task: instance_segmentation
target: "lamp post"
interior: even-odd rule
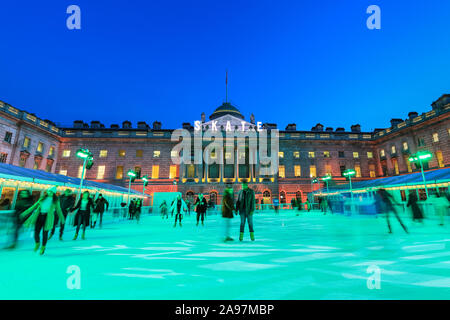
[[[322,181],[325,181],[327,190],[327,193],[329,193],[328,182],[330,182],[328,181],[332,179],[331,175],[328,175],[328,174],[320,179],[322,179]]]
[[[343,174],[344,176],[349,178],[350,187],[351,197],[351,207],[353,211],[353,199],[352,184],[351,177],[355,175],[356,175],[356,171],[353,169],[348,169],[343,172]]]
[[[145,187],[147,186],[148,182],[148,175],[146,175],[142,177],[143,183],[143,196],[145,193]]]
[[[419,163],[421,170],[422,177],[424,184],[427,198],[428,200],[428,191],[425,177],[423,167],[423,160],[427,160],[427,161],[432,158],[432,153],[428,151],[420,151],[415,154],[409,157],[408,161],[415,163],[415,164]]]
[[[92,153],[87,149],[84,149],[82,148],[78,150],[77,149],[76,156],[79,158],[83,159],[83,164],[80,182],[77,198],[77,200],[80,198],[82,186],[84,181],[84,177],[86,168],[86,165],[88,161],[93,159]]]
[[[127,206],[129,206],[131,184],[132,180],[134,180],[135,179],[137,175],[134,171],[130,169],[127,173],[127,174],[129,177],[129,184],[127,200]]]

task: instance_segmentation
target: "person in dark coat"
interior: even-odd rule
[[[99,226],[101,229],[102,225],[102,218],[105,211],[105,206],[107,211],[109,207],[109,203],[100,193],[96,201],[95,202],[95,208],[94,212],[99,215]],[[93,225],[93,228],[95,228],[97,220],[96,219]]]
[[[424,216],[422,211],[418,204],[418,198],[415,190],[410,190],[409,192],[409,196],[407,204],[407,207],[411,207],[411,209],[413,216],[413,221],[418,221],[422,223],[423,223],[423,220]]]
[[[60,204],[61,210],[65,219],[67,218],[68,213],[70,209],[74,206],[75,200],[70,189],[66,189],[64,193],[64,195],[60,196],[59,201],[60,199]],[[54,225],[49,237],[50,240],[53,236],[55,232],[56,227],[59,221],[59,217],[56,214]],[[59,240],[63,240],[62,238],[65,226],[65,224],[60,224],[60,233]]]
[[[130,201],[128,210],[129,212],[129,220],[133,220],[136,212],[136,204],[135,199],[131,199],[131,201]]]
[[[236,205],[236,208],[239,212],[241,218],[240,231],[240,235],[239,240],[241,241],[243,240],[245,225],[246,221],[247,221],[249,228],[251,240],[253,241],[255,240],[253,224],[253,215],[255,208],[255,194],[253,190],[248,188],[248,184],[245,180],[242,183],[242,189],[239,193]]]
[[[377,193],[375,197],[376,205],[378,213],[382,213],[383,211],[386,215],[387,223],[389,229],[389,233],[392,233],[392,231],[389,219],[389,215],[392,211],[396,217],[400,224],[403,228],[406,233],[409,233],[406,227],[403,223],[394,207],[392,203],[393,199],[392,195],[388,193],[385,189],[378,189]]]
[[[194,209],[197,213],[197,223],[196,225],[198,226],[200,218],[201,218],[202,225],[204,225],[204,221],[206,210],[207,212],[207,206],[208,208],[207,202],[203,195],[203,194],[200,193],[197,198],[194,204]]]
[[[8,249],[12,249],[16,248],[18,240],[20,230],[23,224],[24,219],[20,219],[20,214],[31,207],[33,204],[33,199],[29,190],[20,190],[19,193],[18,198],[16,202],[14,214],[13,218],[14,220],[14,231],[13,235],[12,244],[6,248]]]
[[[85,232],[86,228],[89,224],[90,220],[90,216],[94,209],[94,203],[92,199],[89,195],[89,191],[85,191],[82,195],[75,207],[71,210],[72,212],[78,209],[74,219],[76,226],[76,232],[74,236],[73,241],[77,239],[78,235],[81,225],[83,225],[83,229],[82,238],[84,241],[85,237]]]
[[[233,217],[233,213],[235,209],[234,202],[233,190],[230,185],[227,185],[224,192],[222,203],[222,216],[224,219],[224,240],[225,242],[229,241],[233,241],[233,238],[230,237],[230,230],[231,220]]]

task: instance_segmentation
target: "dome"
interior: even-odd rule
[[[209,120],[213,120],[228,114],[241,119],[244,119],[244,117],[237,108],[233,106],[229,103],[225,102],[220,106],[213,112],[209,118],[211,119]]]

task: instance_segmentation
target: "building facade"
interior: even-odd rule
[[[283,130],[277,130],[276,124],[256,122],[253,114],[248,121],[231,103],[224,103],[213,112],[207,121],[204,113],[194,126],[189,123],[183,123],[182,128],[192,136],[199,130],[204,133],[213,128],[224,135],[231,131],[252,131],[258,133],[260,129],[276,137],[279,141],[277,173],[270,176],[259,176],[259,159],[252,165],[249,160],[253,155],[248,146],[235,142],[222,152],[207,152],[207,142],[202,142],[202,150],[206,151],[208,157],[224,159],[225,164],[207,164],[204,160],[194,164],[183,163],[175,164],[172,160],[174,148],[180,141],[172,139],[173,129],[162,129],[161,122],[155,121],[151,126],[144,122],[139,122],[134,128],[129,121],[124,121],[121,126],[112,124],[108,129],[99,121],[93,121],[89,124],[77,119],[71,128],[60,128],[50,121],[39,119],[34,115],[0,101],[0,135],[2,142],[0,149],[0,161],[24,167],[81,178],[82,162],[74,155],[79,148],[88,148],[94,155],[94,165],[85,175],[86,179],[124,186],[128,185],[127,171],[131,169],[138,173],[138,177],[132,184],[133,189],[143,191],[142,176],[148,175],[150,181],[145,191],[149,196],[156,192],[169,192],[178,191],[188,198],[200,193],[220,205],[225,183],[232,183],[237,191],[240,181],[247,180],[256,193],[258,202],[270,203],[274,197],[279,198],[281,203],[289,203],[293,197],[305,198],[312,191],[322,186],[312,183],[312,178],[332,175],[332,183],[346,183],[341,173],[347,169],[355,169],[356,173],[354,180],[363,180],[412,172],[419,170],[407,160],[409,155],[421,150],[432,151],[433,157],[424,169],[436,169],[450,166],[450,95],[446,94],[431,104],[431,110],[420,115],[416,112],[410,112],[407,119],[391,119],[389,127],[364,133],[357,123],[348,131],[343,128],[334,129],[318,124],[308,131],[297,130],[296,124],[290,124]],[[225,160],[231,157],[238,160],[238,164],[227,164]]]

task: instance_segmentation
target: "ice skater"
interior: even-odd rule
[[[13,237],[11,245],[5,249],[12,249],[16,248],[18,240],[20,230],[23,224],[23,220],[20,216],[24,211],[30,208],[33,204],[33,200],[31,194],[29,190],[20,190],[19,193],[18,198],[16,202],[14,214],[13,218],[14,220],[14,228]]]
[[[177,198],[172,202],[173,204],[171,208],[172,212],[175,211],[175,220],[174,227],[176,227],[177,222],[179,219],[179,224],[181,228],[182,226],[182,220],[183,216],[182,212],[184,211],[185,212],[187,211],[187,207],[185,201],[182,199],[181,194],[178,194]]]
[[[194,210],[196,211],[197,215],[197,222],[196,226],[198,226],[200,218],[201,218],[202,226],[204,225],[205,213],[206,215],[207,207],[208,207],[207,202],[202,193],[200,193],[197,198],[194,204]]]
[[[392,195],[388,193],[385,189],[378,189],[377,193],[375,197],[376,205],[378,213],[385,212],[386,216],[389,233],[392,233],[392,231],[389,218],[389,214],[392,212],[395,216],[406,233],[409,233],[406,227],[403,223],[394,207],[392,203],[393,199]]]
[[[25,218],[32,212],[31,216],[25,221],[24,226],[30,226],[34,225],[35,252],[40,249],[40,255],[43,255],[45,251],[49,232],[53,228],[55,217],[58,214],[61,224],[65,224],[65,219],[61,209],[59,200],[56,194],[56,187],[50,187],[36,203],[21,214],[21,218]],[[40,234],[42,230],[42,245],[40,241]]]
[[[245,225],[247,221],[249,227],[250,237],[253,242],[255,239],[253,225],[253,215],[255,208],[255,194],[253,190],[248,188],[248,184],[245,180],[242,183],[242,189],[238,195],[238,199],[236,204],[236,208],[239,212],[241,218],[240,229],[240,233],[239,240],[241,241],[243,240]]]
[[[63,195],[59,197],[60,205],[63,214],[65,219],[66,219],[69,211],[74,206],[75,200],[70,189],[66,189]],[[55,215],[55,220],[52,231],[51,232],[49,238],[50,239],[52,238],[54,234],[59,221],[59,217]],[[61,241],[63,240],[62,238],[65,226],[65,222],[64,224],[60,224],[59,240]]]
[[[160,206],[162,219],[164,219],[165,216],[167,220],[168,219],[167,204],[165,200],[164,200]]]
[[[95,228],[97,220],[99,220],[99,227],[102,228],[102,221],[103,215],[105,211],[105,206],[107,211],[109,207],[109,202],[101,195],[103,194],[99,194],[97,199],[95,202],[95,208],[94,212],[97,216],[97,218],[94,222],[92,228]]]
[[[224,192],[222,203],[222,215],[224,223],[224,242],[233,241],[234,239],[230,237],[230,234],[231,220],[233,217],[233,213],[235,210],[234,201],[233,190],[231,186],[227,185]]]
[[[73,240],[77,239],[78,235],[81,225],[83,225],[82,239],[85,240],[85,231],[90,222],[90,216],[94,209],[94,204],[92,199],[89,195],[89,191],[85,191],[82,195],[75,207],[70,211],[75,212],[73,211],[78,210],[75,216],[76,233],[75,234]]]

